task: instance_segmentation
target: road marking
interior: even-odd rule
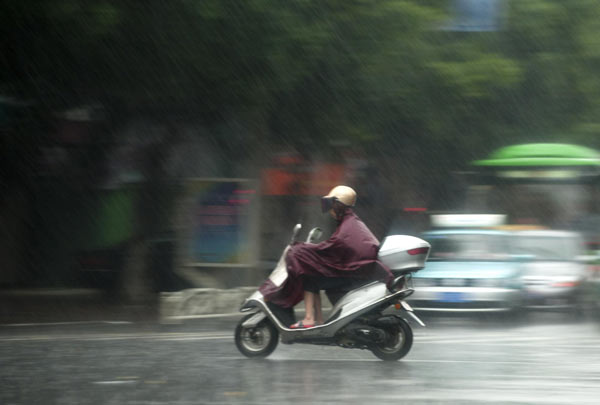
[[[452,360],[430,359],[419,359],[405,358],[400,360],[400,363],[454,364],[468,364],[523,365],[528,365],[545,366],[556,363],[552,360],[544,361],[495,361],[483,360],[479,361],[475,360]],[[309,363],[324,362],[338,362],[343,363],[370,362],[377,363],[382,361],[375,358],[333,358],[315,357],[300,359],[292,356],[280,357],[277,354],[268,359],[268,361],[279,362],[305,362]],[[223,356],[213,357],[221,361],[244,361],[248,359],[240,355],[239,357]],[[557,379],[563,379],[567,380],[575,378],[566,376],[562,377],[558,376]],[[600,380],[600,377],[591,377],[587,379]],[[545,378],[545,376],[531,376],[536,377]],[[511,377],[511,375],[506,375],[506,377]],[[578,364],[576,361],[572,364]]]
[[[93,382],[93,384],[102,385],[110,385],[129,384],[133,384],[137,383],[137,380],[114,380],[110,381],[97,381]]]
[[[508,375],[498,374],[486,374],[486,377],[500,378],[511,379],[518,379],[522,378],[533,379],[556,380],[565,380],[588,381],[600,381],[600,377],[563,376],[538,375],[509,374]]]
[[[502,365],[534,365],[545,366],[549,364],[554,364],[554,361],[515,361],[467,360],[452,360],[430,359],[417,359],[405,358],[400,360],[400,363],[416,363],[439,364],[485,364],[489,365],[493,364]],[[291,357],[279,358],[271,358],[270,361],[309,362],[309,363],[324,362],[339,362],[343,363],[368,362],[381,362],[381,360],[374,358],[348,358],[344,359],[338,358],[330,358],[316,357],[312,358],[296,359],[290,356]],[[243,357],[218,357],[219,360],[235,360],[244,359]]]
[[[226,396],[231,397],[242,397],[247,395],[247,392],[243,391],[234,391],[232,392],[226,392],[222,393]]]
[[[414,345],[420,347],[431,344],[440,345],[447,345],[452,347],[469,345],[514,347],[527,346],[534,344],[550,344],[555,348],[568,348],[595,349],[597,345],[598,335],[577,335],[577,341],[565,342],[555,335],[547,336],[523,336],[522,334],[506,333],[468,334],[456,334],[441,332],[435,335],[429,334],[423,335],[415,334]],[[23,334],[8,336],[0,336],[0,342],[31,341],[99,341],[132,340],[177,341],[229,340],[233,339],[233,333],[229,331],[208,331],[204,332],[190,332],[106,333],[52,334]]]
[[[497,342],[470,342],[454,342],[453,345],[473,344],[483,346],[506,347],[535,347],[534,345],[523,342],[523,343]],[[552,343],[552,348],[575,349],[598,349],[598,343],[580,344],[560,344]],[[428,343],[422,343],[425,344],[430,344]]]
[[[414,346],[419,346],[433,344],[437,345],[462,346],[470,344],[484,346],[497,346],[510,347],[529,346],[533,343],[552,343],[553,348],[570,348],[593,349],[597,347],[597,336],[578,336],[578,342],[564,343],[554,336],[546,337],[533,337],[490,335],[486,336],[470,335],[450,336],[446,335],[440,336],[415,336]],[[0,337],[0,342],[31,341],[100,341],[133,340],[178,341],[229,340],[233,339],[233,334],[229,332],[219,331],[214,332],[189,332],[155,333],[121,333],[81,334],[45,335],[21,335]]]
[[[473,360],[452,360],[430,359],[403,359],[402,362],[425,363],[439,363],[450,364],[454,363],[463,364],[518,364],[533,365],[531,364],[543,365],[554,362],[550,360],[545,362],[543,361],[507,361]]]
[[[153,385],[154,384],[166,384],[167,382],[167,380],[145,380],[144,383],[147,384]]]
[[[402,364],[406,362],[413,363],[439,363],[450,364],[454,363],[463,364],[541,364],[548,364],[548,362],[520,361],[495,361],[455,360],[427,359],[401,359]],[[318,362],[356,362],[379,362],[382,360],[376,359],[354,359],[311,358],[311,359],[306,360],[284,359],[286,360]]]
[[[233,339],[233,334],[221,332],[190,332],[188,333],[169,333],[129,334],[80,334],[58,335],[27,335],[0,337],[0,342],[29,341],[67,341],[71,340],[86,341],[101,341],[124,340],[157,340],[161,341],[210,340],[226,340]]]
[[[211,332],[203,333],[191,333],[132,334],[105,334],[93,335],[89,334],[77,335],[27,335],[0,337],[0,343],[7,342],[78,341],[108,341],[131,340],[149,340],[153,341],[186,342],[213,340],[233,340],[233,335],[229,333],[215,333]],[[431,344],[440,345],[447,345],[451,347],[470,345],[502,347],[530,347],[534,343],[544,342],[546,345],[551,343],[553,348],[562,349],[595,349],[598,347],[596,342],[593,338],[587,341],[583,340],[579,343],[557,343],[561,340],[552,338],[512,338],[508,337],[501,339],[496,338],[482,339],[465,339],[455,338],[451,339],[443,338],[439,340],[432,338],[421,340],[417,338],[414,342],[415,347],[420,347]]]

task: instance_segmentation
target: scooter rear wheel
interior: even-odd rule
[[[236,346],[241,353],[247,357],[252,358],[257,358],[266,357],[274,351],[277,346],[279,339],[279,332],[269,319],[265,319],[259,323],[254,327],[246,328],[241,325],[254,314],[252,314],[243,318],[238,324],[235,330],[235,342]]]
[[[383,342],[372,345],[370,349],[375,356],[385,361],[396,361],[404,357],[411,350],[413,339],[413,334],[410,325],[403,319],[398,317],[396,325],[386,327],[385,330],[387,336]]]

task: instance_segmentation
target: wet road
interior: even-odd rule
[[[577,322],[551,317],[541,321],[499,325],[472,319],[428,319],[428,328],[415,327],[415,341],[412,350],[404,360],[391,363],[379,361],[368,351],[300,345],[281,345],[265,360],[248,360],[237,352],[231,335],[235,318],[221,320],[199,320],[181,325],[89,323],[35,326],[0,326],[0,404],[225,404],[340,403],[351,404],[380,403],[411,403],[426,404],[453,403],[598,404],[600,395],[600,325],[596,322]]]

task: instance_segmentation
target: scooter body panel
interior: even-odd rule
[[[373,348],[372,344],[385,344],[384,340],[388,333],[398,333],[386,331],[386,324],[383,320],[389,318],[389,315],[381,315],[384,310],[394,304],[401,303],[401,308],[421,324],[425,326],[414,314],[412,310],[403,300],[415,291],[409,288],[404,288],[398,291],[390,291],[385,283],[376,281],[362,286],[347,293],[335,303],[325,324],[303,329],[289,329],[290,320],[295,318],[293,309],[280,307],[266,302],[261,292],[256,291],[244,301],[240,311],[250,314],[238,328],[242,330],[259,330],[274,327],[283,343],[305,343],[325,345],[339,345],[344,347]],[[417,238],[396,238],[390,239],[391,250],[387,251],[386,258],[391,263],[395,263],[400,275],[389,288],[403,287],[408,273],[422,268],[430,247],[428,243]],[[288,279],[285,257],[289,249],[289,245],[283,253],[269,278],[278,287]],[[388,360],[392,357],[388,352],[375,352],[378,357]],[[412,333],[407,323],[403,320],[405,329],[412,339]],[[292,242],[301,227],[296,225]],[[314,231],[310,233],[308,242],[313,242]],[[272,325],[263,323],[267,317]],[[391,318],[395,326],[399,323]],[[418,258],[410,257],[419,254]],[[258,337],[262,332],[256,332]],[[405,352],[398,356],[403,356]]]
[[[311,341],[316,339],[333,338],[336,332],[356,319],[374,309],[391,302],[400,300],[412,294],[413,289],[406,289],[392,293],[388,291],[384,283],[376,282],[361,287],[346,294],[332,309],[332,315],[325,324],[303,329],[291,329],[282,323],[268,306],[260,293],[255,293],[247,299],[243,306],[247,307],[254,306],[258,311],[257,315],[252,317],[245,321],[244,326],[249,327],[255,326],[267,316],[279,331],[283,343],[289,343],[305,341]]]

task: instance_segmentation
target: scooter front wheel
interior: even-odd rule
[[[265,319],[253,327],[247,328],[242,326],[245,321],[255,314],[251,314],[243,318],[238,324],[235,330],[235,344],[239,351],[244,355],[251,358],[259,358],[266,357],[274,351],[277,346],[279,339],[279,332],[269,319]]]
[[[391,325],[385,328],[386,338],[381,342],[373,345],[369,348],[375,356],[385,361],[397,361],[406,355],[411,350],[413,339],[413,334],[410,325],[403,319],[398,317],[396,325]]]

